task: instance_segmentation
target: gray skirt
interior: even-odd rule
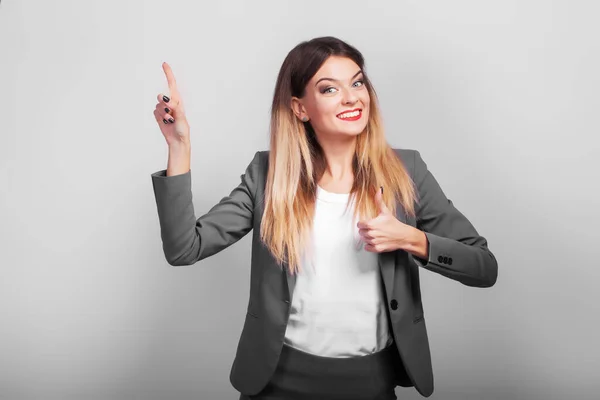
[[[277,368],[268,384],[259,394],[251,396],[241,394],[239,400],[373,400],[397,400],[394,390],[396,386],[395,379],[396,371],[401,370],[398,366],[401,362],[395,341],[390,346],[378,352],[363,356],[343,358],[325,357],[313,355],[284,344]]]

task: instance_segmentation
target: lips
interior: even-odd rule
[[[350,110],[346,110],[336,115],[339,119],[346,121],[355,121],[361,118],[362,114],[362,110],[359,108],[358,108]],[[352,113],[356,113],[354,112],[358,112],[358,114],[354,116],[350,117],[342,117],[342,115]]]

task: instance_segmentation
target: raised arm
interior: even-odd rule
[[[223,198],[206,213],[196,219],[192,202],[191,179],[191,170],[183,174],[172,176],[166,176],[166,169],[152,174],[152,180],[159,218],[164,252],[167,262],[172,266],[191,265],[198,261],[215,254],[236,242],[244,236],[252,229],[255,197],[258,172],[259,152],[256,152],[253,159],[241,176],[241,182],[229,195]]]

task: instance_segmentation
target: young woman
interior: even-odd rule
[[[425,268],[471,287],[492,287],[497,279],[497,262],[486,241],[446,197],[417,150],[390,148],[386,141],[375,91],[367,76],[362,54],[349,44],[332,37],[322,37],[298,44],[286,57],[278,75],[272,106],[270,151],[257,151],[241,178],[241,183],[205,214],[196,219],[192,203],[190,157],[190,130],[173,73],[167,64],[163,64],[171,96],[159,94],[154,115],[170,149],[167,169],[152,174],[165,256],[170,265],[191,265],[224,249],[253,230],[249,307],[230,376],[231,383],[241,394],[239,399],[395,399],[395,386],[414,386],[425,398],[433,393],[433,372],[419,284],[419,268]]]

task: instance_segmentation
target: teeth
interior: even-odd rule
[[[346,113],[339,116],[341,118],[349,118],[354,117],[359,115],[360,111],[353,111],[355,112]]]

